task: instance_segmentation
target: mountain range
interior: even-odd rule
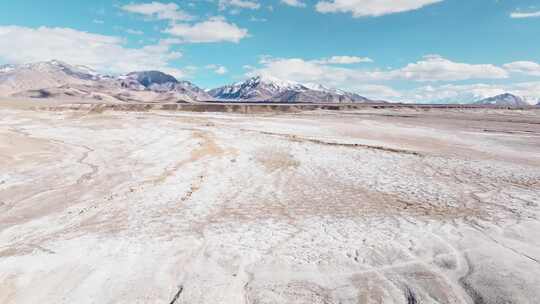
[[[426,101],[426,103],[437,104],[469,104],[486,105],[509,106],[528,106],[535,105],[540,102],[540,98],[533,96],[522,96],[514,93],[504,92],[504,91],[496,95],[490,95],[485,93],[473,92],[465,92],[459,93],[453,96],[433,99]]]
[[[505,93],[499,95],[487,98],[474,102],[474,104],[479,105],[492,105],[499,106],[520,107],[525,107],[531,105],[521,97],[509,93]]]
[[[8,65],[0,66],[0,96],[6,96],[30,98],[49,98],[98,101],[105,102],[201,102],[206,101],[229,102],[252,102],[256,101],[275,102],[325,102],[330,103],[353,102],[372,102],[370,100],[357,94],[310,84],[306,85],[267,77],[253,77],[243,82],[207,91],[200,88],[188,81],[179,81],[174,77],[159,71],[148,71],[134,72],[118,76],[113,76],[100,74],[87,67],[70,65],[60,61],[54,61],[17,65]]]
[[[257,101],[280,102],[307,102],[336,103],[364,103],[373,101],[357,94],[336,89],[332,89],[316,84],[302,84],[290,81],[286,81],[271,77],[256,76],[245,81],[225,86],[208,91],[210,95],[221,101]]]
[[[0,67],[0,96],[6,96],[36,98],[49,98],[83,100],[88,100],[106,102],[175,102],[179,101],[192,102],[213,99],[204,90],[186,81],[179,81],[174,77],[158,71],[135,72],[119,76],[102,75],[86,67],[75,66],[54,60],[53,61],[19,65],[6,65]]]
[[[0,97],[12,97],[45,99],[52,98],[78,101],[85,100],[91,102],[153,102],[157,103],[186,102],[259,102],[292,103],[381,103],[385,101],[375,101],[354,93],[326,87],[322,85],[309,83],[305,84],[264,76],[256,76],[241,82],[209,90],[205,90],[188,81],[181,81],[172,76],[159,71],[139,71],[117,76],[106,75],[98,73],[87,67],[72,65],[56,60],[51,61],[17,65],[6,65],[0,66]],[[521,107],[530,105],[524,98],[507,93],[487,98],[471,97],[458,102],[486,105]]]

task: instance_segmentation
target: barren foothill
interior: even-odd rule
[[[185,112],[154,109],[139,111],[101,109],[96,105],[44,108],[0,102],[0,299],[0,303],[428,303],[536,303],[540,297],[540,114],[540,110],[388,108],[363,108],[338,111],[323,110],[246,113]]]

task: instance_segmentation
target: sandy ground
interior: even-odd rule
[[[0,108],[0,303],[408,303],[538,303],[540,299],[540,111],[466,110],[361,110],[345,112],[315,111],[301,113],[253,115],[154,111],[146,112],[36,111],[4,103]]]

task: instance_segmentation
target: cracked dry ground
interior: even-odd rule
[[[540,115],[539,111],[452,110],[360,110],[353,112],[322,112],[248,115],[152,111],[144,113],[106,112],[98,114],[85,110],[52,112],[2,108],[0,116],[0,303],[465,303],[538,303],[540,299]]]

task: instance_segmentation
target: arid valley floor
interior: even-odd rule
[[[256,114],[165,111],[98,111],[89,106],[74,110],[34,110],[0,103],[0,303],[366,303],[471,303],[540,303],[540,110],[450,109],[361,109],[346,111],[314,111]]]

